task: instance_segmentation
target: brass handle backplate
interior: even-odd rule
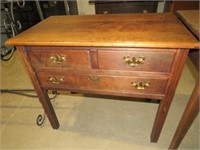
[[[102,77],[96,76],[91,75],[93,76],[88,76],[88,80],[95,82],[99,82],[101,78]]]
[[[59,84],[64,81],[64,77],[49,77],[49,81],[50,81],[54,84]]]
[[[124,56],[123,59],[125,63],[132,67],[134,67],[138,66],[142,64],[144,64],[145,58],[142,56],[136,58],[136,57],[129,58],[131,57],[129,56]]]
[[[66,55],[62,54],[53,54],[55,55],[50,55],[50,57],[49,57],[52,62],[56,64],[59,64],[65,61],[66,61]]]
[[[150,82],[149,81],[145,82],[140,82],[142,81],[138,82],[131,82],[131,86],[139,90],[145,90],[145,89],[150,87]]]

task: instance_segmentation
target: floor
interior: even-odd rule
[[[52,129],[47,118],[41,127],[36,125],[36,119],[39,114],[43,114],[43,110],[37,98],[33,98],[9,93],[1,93],[0,108],[1,128],[1,144],[0,149],[5,150],[87,150],[163,150],[167,149],[172,139],[174,133],[195,83],[197,77],[197,73],[188,59],[182,75],[173,101],[159,140],[157,143],[150,143],[150,135],[158,105],[157,103],[140,102],[136,99],[118,97],[75,94],[71,94],[68,92],[59,92],[59,94],[52,102],[60,122],[60,127],[57,131]],[[20,60],[17,52],[16,51],[13,57],[9,62],[1,62],[1,89],[33,89],[33,87],[21,60]],[[183,150],[200,149],[199,142],[199,116],[198,116],[182,142],[179,149]],[[51,92],[49,96],[53,96]]]

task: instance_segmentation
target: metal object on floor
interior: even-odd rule
[[[22,30],[22,25],[19,20],[15,18],[14,11],[14,2],[20,9],[25,7],[26,3],[27,4],[25,0],[2,0],[1,3],[1,11],[5,12],[5,18],[3,21],[3,25],[0,26],[5,29],[5,33],[1,32],[2,34],[6,34],[8,38],[14,37],[16,35]],[[24,96],[32,97],[33,98],[38,97],[37,94],[30,94],[30,92],[35,92],[35,90],[33,89],[0,89],[1,92],[4,93],[9,93],[16,94]],[[15,47],[11,48],[9,48],[5,46],[2,43],[1,50],[1,60],[5,61],[9,61],[12,57],[15,51]],[[69,15],[70,13],[71,12],[73,14],[78,14],[77,3],[76,1],[72,2],[64,1],[63,2],[65,9],[66,15]],[[39,0],[35,0],[35,3],[40,20],[44,20],[45,17],[44,16],[40,4]],[[45,120],[45,115],[46,117],[45,111],[43,115],[39,114],[37,118],[36,122],[38,126],[42,126]],[[58,94],[57,91],[52,91],[52,93],[54,96],[50,98],[50,100],[55,99]],[[70,11],[70,8],[68,7],[70,7],[74,8]]]
[[[36,121],[37,125],[42,127],[44,125],[46,118],[46,114],[44,111],[43,115],[41,114],[38,115]],[[55,100],[55,98],[56,98],[58,94],[57,91],[52,91],[52,93],[54,96],[49,99],[51,100]],[[54,103],[51,105],[54,106]]]
[[[33,89],[0,89],[1,93],[9,93],[16,94],[29,97],[33,98],[37,98],[39,97],[35,94],[25,93],[28,92],[35,92],[35,90]],[[44,123],[46,118],[46,113],[44,112],[43,114],[39,114],[37,117],[36,122],[38,126],[43,126]],[[50,97],[50,100],[54,100],[58,95],[58,92],[56,91],[52,91],[53,97]]]
[[[18,30],[21,30],[22,27],[20,22],[19,20],[15,20],[13,8],[13,5],[14,1],[2,1],[1,4],[2,6],[3,4],[3,8],[0,10],[5,12],[6,17],[3,21],[3,25],[0,26],[5,28],[5,33],[9,38],[12,37],[14,37],[17,33],[18,35]],[[15,49],[15,47],[11,48],[7,48],[6,46],[1,46],[1,59],[4,61],[9,61],[12,57],[14,53]],[[25,3],[25,1],[22,6],[19,2],[18,0],[17,3],[20,7],[24,7]]]
[[[35,8],[32,2],[24,0],[2,0],[1,3],[1,14],[2,19],[1,30],[1,34],[6,36],[5,39],[10,38],[15,36],[19,33],[25,30],[40,21],[40,20],[36,19],[38,18],[35,11]],[[1,56],[1,60],[5,61],[9,61],[12,57],[15,50],[15,47],[9,47],[4,45],[4,40],[2,40],[1,43],[1,51],[0,49]]]
[[[43,115],[41,114],[39,114],[36,120],[36,122],[38,126],[42,126],[44,124],[46,117],[45,111]]]

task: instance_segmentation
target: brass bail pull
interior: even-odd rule
[[[65,61],[66,61],[66,55],[62,54],[53,54],[55,55],[50,55],[50,57],[49,57],[52,62],[56,64],[60,64]]]
[[[96,76],[88,76],[88,80],[95,82],[99,82],[101,78],[102,77]]]
[[[131,82],[131,86],[139,90],[145,90],[145,89],[150,87],[150,82],[149,81],[145,82],[140,82],[142,81],[138,82]]]
[[[132,67],[134,67],[138,66],[142,64],[144,64],[145,58],[146,57],[141,56],[136,58],[136,57],[129,58],[131,57],[129,56],[125,56],[123,57],[124,63],[125,63]]]
[[[49,81],[53,83],[54,84],[61,84],[59,83],[64,82],[64,77],[49,77]]]

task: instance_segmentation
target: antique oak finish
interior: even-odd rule
[[[198,48],[198,43],[173,14],[121,14],[117,15],[102,15],[80,16],[58,16],[50,17],[30,29],[7,41],[6,44],[16,46],[25,64],[39,97],[41,103],[46,113],[53,128],[56,129],[60,126],[47,94],[47,90],[67,90],[75,92],[90,93],[147,98],[157,99],[161,100],[159,106],[151,135],[151,142],[157,142],[175,92],[176,87],[182,71],[188,52],[188,48]]]

